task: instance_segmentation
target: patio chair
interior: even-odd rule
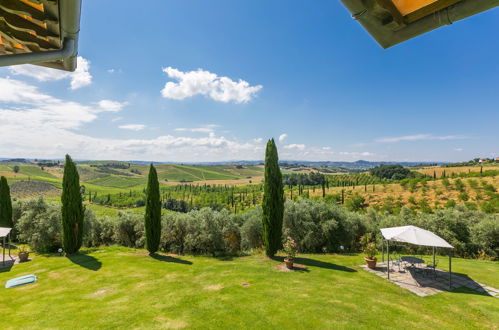
[[[399,254],[395,252],[393,252],[393,253],[390,257],[390,261],[392,265],[394,265],[398,267],[399,272],[401,272],[401,269],[405,269],[404,266],[404,261],[401,260],[401,258]]]
[[[438,264],[438,259],[435,260],[435,265],[431,264],[427,264],[425,268],[424,269],[425,273],[433,273],[434,278],[438,277],[437,276],[436,268]]]

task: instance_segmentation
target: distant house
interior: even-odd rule
[[[496,157],[495,160],[497,162],[499,162],[499,157]]]
[[[481,163],[485,163],[486,161],[486,159],[480,158],[478,162]]]

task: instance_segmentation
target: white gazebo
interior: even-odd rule
[[[2,239],[3,257],[3,259],[2,264],[5,265],[5,251],[6,239],[10,238],[9,237],[10,232],[12,229],[13,228],[4,227],[0,227],[0,239]],[[10,252],[10,239],[9,242],[9,257],[12,259]]]
[[[407,243],[415,245],[432,247],[433,253],[433,269],[435,266],[435,247],[448,248],[449,250],[449,287],[451,287],[452,275],[451,271],[452,261],[452,251],[453,247],[446,241],[437,235],[427,230],[425,230],[415,226],[410,225],[408,226],[382,228],[381,231],[383,238],[382,253],[382,257],[384,260],[384,246],[386,242],[387,260],[387,272],[388,280],[390,277],[390,252],[389,241],[396,242]]]

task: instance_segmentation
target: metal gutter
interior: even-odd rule
[[[387,48],[425,33],[438,28],[442,26],[449,25],[455,22],[493,8],[499,6],[499,0],[463,0],[451,6],[440,11],[422,18],[414,22],[399,30],[395,31],[382,25],[377,17],[371,14],[361,0],[340,0],[352,15],[383,48]]]
[[[60,34],[62,48],[58,50],[39,52],[33,52],[5,55],[0,55],[0,66],[5,66],[25,64],[35,64],[48,67],[70,71],[76,70],[76,59],[78,47],[78,39],[80,28],[81,0],[59,0]]]
[[[75,40],[69,39],[65,39],[63,43],[63,48],[59,50],[51,51],[39,52],[19,53],[21,54],[4,55],[0,56],[0,66],[7,66],[24,64],[29,63],[31,64],[43,62],[55,61],[67,59],[76,55]]]

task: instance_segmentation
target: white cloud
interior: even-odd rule
[[[109,100],[102,100],[98,102],[99,107],[105,110],[112,112],[117,112],[121,110],[121,109],[129,103],[125,102],[121,102]]]
[[[263,138],[259,137],[261,138],[257,138],[253,139],[254,142],[258,144],[263,142]]]
[[[163,135],[147,139],[118,139],[89,136],[87,128],[100,118],[102,114],[117,111],[112,107],[101,107],[99,102],[87,105],[71,101],[62,100],[41,92],[35,86],[14,79],[0,78],[0,148],[3,157],[46,158],[62,158],[67,152],[77,159],[105,159],[128,160],[134,159],[164,161],[190,162],[201,161],[225,161],[245,159],[252,160],[263,160],[265,147],[260,138],[246,142],[227,138],[211,132],[199,137]],[[297,144],[286,148],[279,148],[280,159],[323,160],[355,160],[361,157],[372,159],[375,155],[368,152],[363,153],[335,152],[323,147],[311,147]],[[121,126],[139,125],[141,124],[129,124]]]
[[[214,132],[215,128],[219,127],[219,125],[211,124],[210,125],[206,125],[201,127],[193,128],[175,128],[175,131],[182,132],[190,132],[205,133],[209,133]]]
[[[459,152],[460,152],[464,150],[464,149],[460,147],[457,147],[452,150]]]
[[[108,69],[107,72],[110,73],[114,73],[115,71],[115,69]]]
[[[129,124],[125,125],[120,125],[119,128],[122,129],[137,131],[143,130],[146,126],[142,124]]]
[[[403,141],[410,141],[433,140],[449,140],[464,139],[467,137],[455,135],[441,136],[435,136],[431,134],[418,134],[416,135],[410,135],[406,136],[394,137],[379,138],[375,140],[375,142],[388,143],[393,143]]]
[[[289,149],[304,150],[306,146],[303,144],[288,144],[290,145],[285,145],[284,147],[285,149]]]
[[[278,139],[280,141],[278,142],[283,142],[288,136],[288,134],[284,133],[285,134],[281,134]]]
[[[195,71],[183,72],[177,69],[171,67],[167,67],[162,70],[171,78],[179,82],[167,82],[161,91],[162,97],[178,100],[180,100],[198,95],[204,95],[216,101],[227,103],[228,102],[245,103],[251,100],[262,87],[261,85],[252,86],[246,81],[240,79],[236,82],[227,77],[219,76],[211,72],[200,69]]]
[[[55,81],[65,79],[70,79],[70,89],[74,90],[91,84],[92,80],[92,76],[89,72],[90,65],[88,60],[79,56],[77,59],[77,68],[74,72],[70,72],[38,66],[26,64],[27,65],[20,65],[9,67],[10,72],[15,75],[19,75],[28,76],[42,82],[47,81]]]
[[[113,122],[119,121],[125,119],[123,117],[117,116],[119,117],[115,117],[110,120]]]

